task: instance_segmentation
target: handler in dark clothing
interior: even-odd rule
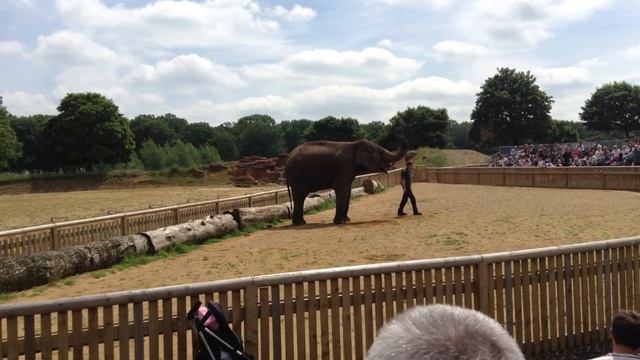
[[[411,185],[411,171],[413,167],[412,162],[408,161],[406,164],[406,168],[401,173],[401,184],[403,191],[403,196],[398,209],[398,216],[404,216],[408,214],[404,213],[404,208],[408,199],[410,198],[413,210],[413,215],[423,215],[418,210],[415,197],[412,192]]]

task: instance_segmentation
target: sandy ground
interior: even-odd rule
[[[53,221],[58,222],[136,210],[193,202],[240,195],[283,187],[274,185],[269,186],[246,188],[211,186],[204,187],[182,186],[149,187],[145,188],[110,190],[99,190],[11,195],[0,195],[0,230],[36,225],[45,224]]]
[[[396,208],[401,194],[398,186],[381,193],[352,202],[350,213],[352,223],[340,226],[332,225],[333,210],[305,217],[309,224],[295,228],[287,224],[248,235],[204,246],[190,253],[109,274],[99,279],[91,274],[84,274],[50,285],[23,292],[11,298],[10,302],[30,301],[222,279],[251,275],[359,264],[497,252],[640,235],[640,224],[637,220],[640,193],[615,191],[512,188],[420,183],[413,185],[423,216],[396,217]]]

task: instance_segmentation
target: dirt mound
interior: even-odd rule
[[[267,183],[284,184],[283,174],[284,168],[288,154],[282,154],[276,157],[269,158],[257,156],[249,156],[242,159],[237,162],[234,167],[229,173],[231,180],[235,186],[242,187],[247,187],[256,185],[259,183]]]

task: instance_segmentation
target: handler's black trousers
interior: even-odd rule
[[[417,208],[416,199],[414,195],[411,190],[403,192],[403,196],[399,206],[398,211],[399,214],[403,212],[408,199],[410,199],[412,204],[413,212],[414,214],[419,212]]]

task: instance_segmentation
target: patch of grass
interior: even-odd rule
[[[326,201],[318,207],[309,211],[307,214],[310,215],[318,213],[324,211],[332,209],[335,209],[336,205],[335,200],[331,199]],[[352,201],[356,199],[351,199]]]
[[[439,149],[421,148],[418,153],[414,160],[417,165],[423,165],[429,167],[443,167],[447,165],[447,159],[443,152]]]
[[[0,303],[8,301],[16,297],[17,295],[17,293],[11,292],[0,292]]]
[[[71,279],[66,279],[62,281],[62,284],[66,286],[70,286],[74,284],[75,284],[75,280]]]
[[[103,270],[99,270],[90,273],[93,278],[98,279],[102,278],[108,275],[107,271]]]

